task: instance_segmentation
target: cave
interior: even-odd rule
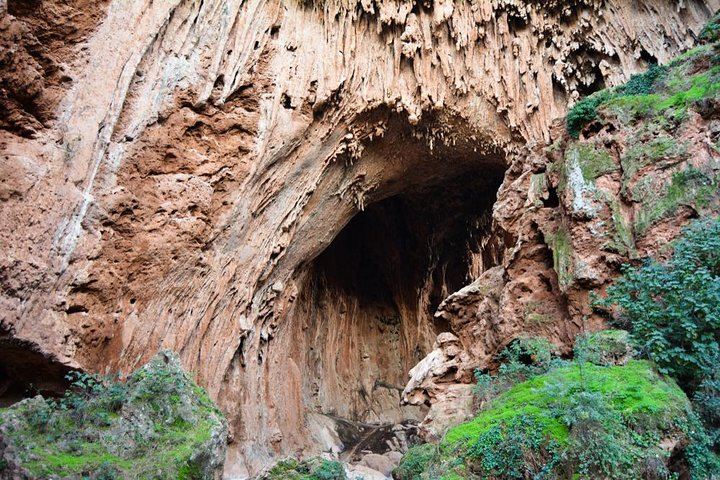
[[[47,397],[58,397],[62,395],[69,385],[66,375],[70,372],[70,368],[62,364],[52,357],[42,352],[36,345],[31,342],[16,339],[10,330],[0,326],[0,408],[5,408],[23,399],[39,395]]]
[[[297,350],[302,366],[303,396],[306,410],[339,419],[366,424],[379,425],[422,420],[428,407],[401,405],[401,395],[411,369],[430,352],[437,335],[452,329],[445,320],[433,318],[437,307],[448,296],[470,283],[484,271],[501,263],[504,246],[492,230],[492,209],[506,169],[503,155],[496,150],[482,150],[471,142],[431,148],[414,140],[405,128],[367,149],[363,158],[370,171],[373,159],[386,163],[405,162],[404,174],[388,180],[387,174],[377,195],[348,221],[328,246],[307,265],[293,318],[301,327],[295,333],[305,347]],[[391,157],[393,151],[402,152],[402,161]]]

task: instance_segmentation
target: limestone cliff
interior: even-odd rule
[[[580,242],[584,234],[562,230],[555,210],[573,200],[559,195],[542,149],[551,139],[552,123],[573,101],[693,46],[702,23],[720,6],[719,1],[582,0],[555,3],[524,0],[423,1],[170,0],[28,1],[0,2],[0,141],[2,156],[0,183],[0,307],[3,345],[23,346],[44,369],[133,370],[162,348],[174,349],[229,417],[232,440],[227,466],[228,477],[258,470],[280,454],[317,451],[325,431],[310,412],[365,422],[424,418],[428,405],[399,406],[408,371],[431,351],[438,333],[454,332],[463,348],[460,368],[445,373],[454,382],[467,381],[472,370],[528,326],[566,346],[580,328],[588,289],[606,282],[613,269],[583,270],[584,258],[574,262],[572,279],[555,274],[566,234]],[[19,391],[38,371],[9,354],[3,356],[3,389]],[[578,251],[591,258],[599,247],[589,239]],[[642,254],[652,248],[653,233],[639,240]]]

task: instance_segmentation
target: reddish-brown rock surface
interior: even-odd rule
[[[680,210],[681,222],[656,219],[629,245],[608,254],[604,240],[588,233],[588,212],[572,212],[586,188],[557,189],[564,170],[548,167],[555,161],[573,161],[561,143],[550,149],[552,124],[578,96],[621,82],[653,61],[663,62],[692,45],[701,25],[720,5],[718,1],[581,0],[568,3],[498,0],[413,2],[380,0],[356,2],[129,0],[104,2],[0,1],[0,243],[0,320],[11,341],[47,358],[49,373],[71,367],[99,371],[131,371],[161,348],[174,348],[229,417],[232,439],[226,475],[239,478],[283,455],[316,451],[324,426],[311,412],[366,422],[421,420],[442,389],[460,397],[457,387],[519,333],[543,334],[565,348],[580,328],[600,321],[587,310],[587,290],[604,286],[627,257],[655,252],[692,213]],[[442,353],[458,365],[418,382],[414,407],[399,405],[409,370],[431,352],[438,333],[455,334],[457,351]],[[24,356],[3,355],[2,380],[15,391],[33,379],[16,365]],[[593,207],[593,217],[605,222],[618,208],[630,219],[631,201]],[[609,173],[592,186],[617,196],[620,179]],[[684,133],[699,151],[707,120],[697,119],[697,131]]]

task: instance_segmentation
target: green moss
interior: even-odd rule
[[[607,109],[618,117],[624,124],[629,124],[643,118],[647,117],[656,111],[662,99],[658,94],[650,94],[648,95],[637,95],[618,97],[611,99],[605,104]]]
[[[626,220],[621,209],[620,202],[615,198],[611,198],[609,202],[613,227],[612,232],[612,236],[607,247],[616,252],[622,254],[632,257],[636,256],[635,240],[632,233],[632,229]]]
[[[571,149],[576,149],[578,162],[584,179],[588,182],[592,182],[599,177],[606,174],[614,171],[618,168],[612,158],[608,151],[603,148],[590,143],[579,143],[572,146]]]
[[[162,352],[147,365],[129,377],[126,385],[110,380],[103,381],[88,374],[78,374],[74,386],[59,402],[38,397],[21,402],[4,412],[0,418],[0,433],[8,437],[18,453],[19,462],[36,476],[62,475],[76,478],[104,469],[115,478],[176,478],[195,479],[209,475],[203,468],[215,468],[203,463],[216,454],[222,454],[223,436],[226,432],[223,418],[204,390],[197,386],[183,370],[176,355],[171,352]]]
[[[716,54],[717,44],[698,47],[678,57],[666,66],[653,65],[643,74],[633,75],[627,83],[610,90],[597,92],[577,103],[567,114],[567,129],[571,137],[578,138],[580,130],[587,124],[595,120],[603,121],[603,116],[607,114],[615,116],[624,124],[628,125],[640,120],[665,115],[677,122],[687,117],[688,111],[704,99],[717,97],[720,92],[720,56]],[[693,74],[699,69],[705,71]]]
[[[91,446],[83,449],[85,453],[79,454],[75,454],[53,451],[48,452],[41,449],[35,449],[34,454],[40,457],[40,460],[28,462],[25,466],[32,473],[38,476],[59,475],[71,475],[81,473],[90,473],[96,471],[102,464],[110,464],[119,468],[126,469],[132,468],[130,462],[124,461],[116,456],[105,453],[100,453],[95,449]],[[94,449],[97,453],[91,453]]]
[[[548,243],[553,253],[554,268],[558,276],[559,283],[562,288],[568,287],[574,278],[574,273],[572,253],[572,247],[570,237],[568,233],[564,228],[559,228],[554,234],[550,235]]]
[[[422,450],[422,461],[417,461],[418,450],[402,460],[422,467],[422,473],[400,478],[405,479],[456,478],[475,478],[479,470],[486,469],[494,460],[486,458],[479,459],[485,467],[479,467],[473,452],[495,452],[502,457],[515,454],[512,445],[501,446],[486,442],[504,441],[503,428],[512,425],[526,429],[533,434],[528,437],[516,431],[506,433],[518,436],[517,441],[528,442],[523,448],[541,445],[547,455],[544,460],[537,459],[554,469],[555,462],[571,462],[560,467],[565,472],[572,468],[572,459],[579,440],[573,424],[567,422],[566,413],[578,408],[578,400],[597,398],[604,399],[607,410],[609,426],[618,421],[633,428],[622,427],[618,432],[624,436],[619,442],[628,442],[635,454],[644,449],[650,454],[663,437],[679,429],[677,422],[685,418],[689,409],[689,403],[685,395],[674,382],[657,374],[650,362],[631,360],[623,366],[601,366],[580,362],[562,365],[514,386],[497,397],[472,420],[451,429],[446,433],[437,450],[427,447]],[[591,337],[593,345],[613,350],[615,344],[622,341],[626,332],[606,331]]]
[[[670,183],[662,194],[655,194],[647,191],[636,217],[634,228],[636,234],[642,234],[653,224],[659,220],[673,214],[679,206],[685,204],[693,206],[698,211],[718,201],[718,189],[720,185],[718,176],[711,178],[693,167],[674,173]]]

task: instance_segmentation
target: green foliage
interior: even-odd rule
[[[639,268],[628,267],[624,268],[622,277],[609,289],[607,299],[598,301],[598,306],[607,307],[615,305],[620,308],[623,321],[632,328],[632,339],[638,351],[654,361],[663,373],[671,374],[692,391],[717,368],[716,359],[720,358],[720,265],[720,219],[695,221],[675,244],[673,258],[664,264],[649,260]]]
[[[500,393],[515,384],[538,374],[544,373],[552,366],[554,361],[555,346],[545,338],[539,337],[519,337],[512,342],[499,354],[498,359],[501,363],[497,375],[490,375],[478,369],[474,373],[476,381],[473,391],[475,408],[479,410]]]
[[[606,109],[614,114],[626,124],[642,118],[665,115],[670,121],[678,122],[687,117],[689,109],[698,107],[703,100],[716,97],[720,91],[720,72],[718,65],[720,58],[713,50],[716,45],[695,48],[666,65],[652,65],[646,72],[632,76],[626,83],[613,89],[596,92],[576,103],[566,117],[567,131],[572,138],[577,138],[585,125],[601,117],[601,113]],[[704,39],[709,42],[716,42],[720,40],[717,14],[703,30]],[[694,65],[705,66],[705,72],[693,74],[697,70],[691,69]]]
[[[319,458],[313,458],[302,461],[293,458],[289,458],[281,461],[276,464],[268,471],[259,475],[258,480],[344,480],[347,478],[343,467],[340,462]]]
[[[714,479],[720,477],[720,459],[717,454],[712,450],[713,444],[713,440],[706,430],[700,418],[693,412],[683,421],[683,428],[688,437],[688,444],[685,449],[684,456],[690,468],[690,478],[693,480],[699,480]]]
[[[718,12],[708,21],[701,31],[699,37],[703,41],[709,43],[715,42],[720,40],[720,12]]]
[[[392,473],[395,480],[421,480],[423,472],[425,471],[435,452],[435,446],[431,444],[425,444],[412,447],[405,453],[398,467],[394,469]]]
[[[466,454],[466,463],[470,471],[483,477],[515,479],[533,478],[538,479],[547,478],[554,468],[560,461],[560,444],[546,433],[545,425],[532,416],[519,415],[506,422],[497,424],[481,434],[470,444]]]
[[[344,480],[346,477],[343,466],[339,462],[322,459],[319,467],[312,471],[312,475],[314,475],[314,480]]]
[[[579,101],[574,106],[568,113],[566,119],[567,131],[572,138],[578,138],[583,127],[598,117],[598,107],[612,97],[606,89],[591,95],[586,98]]]
[[[652,94],[655,90],[655,86],[658,81],[663,79],[667,72],[668,67],[654,64],[645,72],[640,74],[632,75],[630,79],[624,84],[618,87],[614,92],[616,96],[642,96]]]
[[[703,421],[709,432],[709,439],[713,447],[716,451],[720,450],[720,372],[716,369],[713,373],[702,381],[697,390],[693,398],[693,402],[695,410]]]
[[[198,458],[212,456],[211,450],[222,444],[225,428],[224,419],[207,395],[183,370],[176,355],[171,352],[162,352],[144,367],[130,376],[126,383],[119,382],[116,377],[102,377],[74,371],[69,377],[71,386],[62,398],[56,401],[37,397],[23,401],[0,413],[0,434],[9,439],[18,455],[17,461],[37,477],[84,477],[96,479],[157,478],[200,479],[211,474]]]
[[[689,402],[683,392],[671,381],[659,376],[648,361],[631,360],[624,366],[599,366],[578,361],[556,365],[551,361],[548,371],[517,384],[498,396],[471,421],[449,430],[431,460],[425,464],[423,474],[410,477],[419,479],[444,478],[496,478],[572,478],[575,474],[585,479],[606,478],[653,478],[644,476],[650,469],[657,473],[665,467],[653,461],[661,454],[657,447],[662,439],[683,434],[679,422],[687,417]]]
[[[604,90],[595,93],[576,103],[574,107],[568,112],[566,119],[567,130],[572,138],[578,138],[580,132],[585,125],[598,118],[598,110],[600,106],[623,97],[633,97],[634,108],[641,108],[645,111],[649,110],[650,106],[647,100],[639,98],[653,93],[656,83],[665,76],[667,67],[656,65],[652,65],[646,72],[632,76],[628,82],[612,91]]]
[[[574,357],[581,362],[590,362],[597,365],[602,365],[625,364],[631,357],[633,352],[629,335],[627,331],[610,329],[597,332],[579,335],[576,339],[574,350]]]
[[[639,441],[630,428],[624,421],[621,412],[613,408],[606,398],[597,392],[579,391],[570,395],[566,408],[560,413],[571,432],[567,457],[570,471],[579,473],[582,478],[610,478],[619,480],[640,478],[642,460],[654,454],[653,443],[659,442],[660,438],[650,438]]]

